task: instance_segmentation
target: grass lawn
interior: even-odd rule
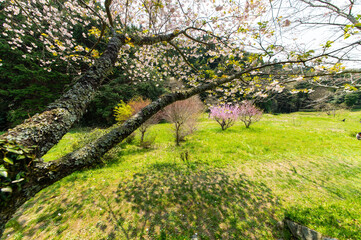
[[[150,134],[157,135],[154,149],[140,149],[136,143],[121,144],[104,157],[105,165],[77,172],[43,190],[25,204],[8,224],[3,239],[187,239],[196,234],[202,239],[289,239],[288,235],[276,227],[276,223],[286,216],[328,236],[340,239],[361,239],[361,141],[356,141],[355,134],[361,130],[361,112],[348,112],[344,111],[335,116],[328,116],[324,113],[298,113],[279,115],[266,115],[247,130],[240,122],[223,132],[215,122],[204,117],[200,121],[199,130],[192,135],[179,147],[175,148],[169,124],[160,124],[152,128]],[[55,159],[80,145],[82,141],[99,134],[100,130],[88,131],[72,131],[43,158],[47,160]]]

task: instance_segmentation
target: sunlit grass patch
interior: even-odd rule
[[[361,239],[361,160],[360,153],[361,141],[356,140],[355,133],[361,131],[360,112],[342,112],[334,117],[321,113],[297,113],[281,115],[265,115],[262,120],[247,129],[240,122],[223,132],[217,123],[203,116],[196,133],[187,137],[187,141],[176,148],[169,124],[164,123],[153,127],[149,134],[157,134],[154,148],[146,149],[138,147],[138,136],[132,144],[122,143],[106,157],[104,165],[74,173],[42,191],[24,205],[9,223],[4,236],[9,235],[9,239],[188,239],[196,233],[202,239],[289,239],[287,235],[276,227],[276,223],[286,216],[331,237],[342,239]],[[74,131],[67,135],[44,159],[51,160],[61,156],[77,146],[81,146],[84,139],[92,139],[88,132]],[[94,130],[91,134],[101,134],[103,130]]]

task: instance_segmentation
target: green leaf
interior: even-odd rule
[[[21,179],[24,174],[23,172],[20,172],[17,174],[15,179],[17,180]]]
[[[18,148],[7,148],[8,151],[16,154],[21,155],[24,153],[22,150],[18,150]]]
[[[0,170],[0,176],[2,176],[6,178],[7,178],[8,174],[7,171]]]
[[[23,155],[18,155],[17,158],[17,160],[25,159],[27,157]]]
[[[4,187],[6,188],[1,188],[1,192],[5,192],[12,193],[12,188],[10,187]]]
[[[6,178],[8,175],[7,169],[2,165],[0,167],[0,176],[2,176]]]
[[[25,153],[29,153],[30,152],[29,149],[23,148],[22,147],[22,151]]]
[[[12,181],[11,183],[18,183],[23,181],[24,179],[25,178],[20,178],[20,179]]]
[[[8,163],[13,165],[14,164],[12,160],[9,158],[5,156],[4,155],[4,159],[3,160]]]

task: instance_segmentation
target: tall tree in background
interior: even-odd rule
[[[0,232],[18,207],[43,188],[81,168],[97,163],[102,155],[134,131],[150,117],[169,104],[211,90],[222,91],[222,95],[226,97],[236,93],[253,95],[257,97],[265,97],[268,91],[279,91],[286,83],[310,80],[316,84],[324,84],[321,76],[341,73],[345,69],[336,61],[345,57],[345,53],[357,46],[359,42],[353,42],[340,46],[326,41],[320,50],[301,49],[279,43],[280,37],[284,35],[283,28],[304,29],[304,19],[295,19],[296,14],[286,18],[279,15],[283,10],[277,2],[261,1],[225,1],[221,3],[210,1],[137,1],[107,0],[102,7],[97,2],[71,1],[55,1],[56,6],[45,0],[21,1],[15,0],[11,2],[1,0],[1,6],[8,15],[5,21],[3,34],[14,34],[7,44],[14,49],[25,45],[23,36],[30,35],[40,39],[43,44],[40,48],[28,45],[27,51],[43,51],[69,64],[80,73],[79,77],[66,93],[47,107],[45,111],[30,118],[20,125],[7,131],[0,139],[2,160],[1,167],[1,191]],[[60,159],[45,163],[40,159],[83,115],[93,96],[111,72],[114,66],[120,66],[124,74],[134,81],[152,81],[179,80],[181,83],[175,91],[164,95],[150,104],[123,124],[86,146]],[[342,28],[352,39],[359,33],[353,30],[361,27],[357,17],[353,17],[352,9],[357,5],[354,1],[345,2],[335,9],[331,3],[320,0],[318,5],[305,1],[290,1],[288,8],[302,11],[301,4],[328,10],[329,14],[348,21]],[[80,27],[86,28],[92,21],[97,22],[99,27],[91,27],[87,34],[82,35],[85,39],[95,36],[99,41],[92,47],[76,42],[74,30]],[[38,62],[41,67],[50,68],[53,61],[48,61],[45,55],[38,59],[30,59]],[[284,65],[282,71],[272,72],[274,65]],[[104,44],[104,52],[100,52],[95,49],[100,43]],[[335,61],[322,64],[325,57],[336,59]],[[217,62],[217,67],[211,70],[205,66]],[[91,65],[86,71],[81,72],[84,63]],[[17,20],[20,15],[27,21],[20,24]],[[196,65],[205,56],[209,56],[206,61]],[[251,52],[244,61],[244,51]],[[342,87],[353,87],[351,82],[346,86],[344,81]],[[330,27],[338,24],[331,22]],[[310,70],[305,72],[305,65]],[[217,88],[223,85],[227,88]]]

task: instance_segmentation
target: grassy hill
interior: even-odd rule
[[[296,113],[284,115],[265,115],[262,120],[247,129],[240,123],[223,132],[215,122],[204,117],[200,121],[199,129],[179,147],[175,147],[169,124],[159,124],[151,129],[151,135],[156,135],[154,149],[140,149],[136,143],[128,144],[123,143],[104,157],[105,165],[75,173],[42,191],[24,205],[8,224],[3,239],[188,239],[196,233],[201,239],[288,239],[288,235],[276,227],[276,223],[286,216],[328,236],[340,239],[361,239],[361,141],[355,140],[355,133],[361,131],[361,112],[340,112],[335,117],[320,113]],[[55,159],[97,135],[104,130],[82,131],[78,130],[69,133],[44,158],[48,160]]]

